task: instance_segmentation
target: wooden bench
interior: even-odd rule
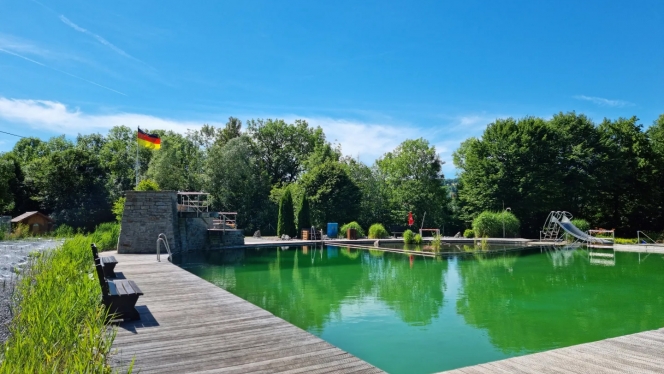
[[[92,247],[93,257],[95,261],[100,260],[103,268],[103,272],[106,278],[116,278],[116,273],[115,275],[114,269],[118,262],[114,256],[103,257],[99,257],[97,249],[93,243]]]
[[[108,319],[122,319],[126,321],[136,320],[140,320],[140,315],[135,307],[137,300],[143,293],[134,281],[124,279],[108,280],[105,277],[101,260],[97,257],[95,260],[95,266],[100,285],[102,292],[102,302],[108,309]],[[96,244],[91,244],[93,254],[97,252]]]

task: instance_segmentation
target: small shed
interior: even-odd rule
[[[33,211],[31,212],[27,212],[12,219],[11,222],[13,226],[20,224],[24,224],[30,226],[30,232],[34,235],[43,234],[52,230],[54,221],[48,216],[37,211]]]

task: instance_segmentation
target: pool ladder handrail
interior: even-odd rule
[[[165,235],[166,234],[160,233],[156,242],[157,257],[157,261],[160,262],[160,247],[159,243],[162,242],[167,251],[168,255],[168,260],[172,262],[172,255],[168,241]]]

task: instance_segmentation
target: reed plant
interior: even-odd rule
[[[37,256],[31,256],[29,265],[17,281],[11,308],[13,318],[9,326],[10,336],[4,344],[3,351],[0,357],[0,373],[108,373],[112,370],[106,361],[116,331],[105,326],[106,312],[101,303],[101,293],[90,250],[91,237],[77,235],[64,242],[62,246]]]
[[[435,235],[432,240],[431,245],[432,251],[436,253],[440,252],[440,251],[442,247],[442,236],[440,235]]]

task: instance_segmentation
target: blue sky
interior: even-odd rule
[[[30,0],[1,0],[0,5],[0,130],[47,139],[53,135],[101,132],[117,124],[184,131],[206,123],[222,125],[232,115],[244,120],[252,118],[307,119],[311,124],[323,127],[330,141],[340,143],[343,151],[369,164],[407,138],[424,137],[436,146],[445,162],[446,177],[454,176],[451,154],[466,137],[480,135],[487,124],[500,117],[549,116],[558,112],[576,111],[595,119],[638,116],[647,128],[664,110],[664,0],[616,1],[302,1],[114,1],[110,2]],[[0,133],[0,151],[10,150],[18,138]]]

